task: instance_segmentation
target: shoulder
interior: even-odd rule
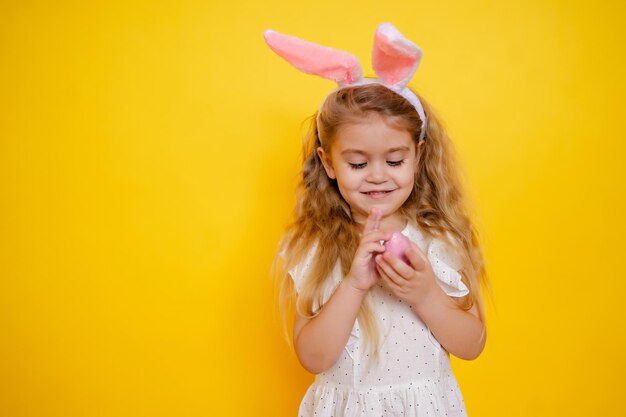
[[[450,232],[446,232],[446,237],[440,237],[432,236],[413,223],[409,222],[403,233],[411,240],[426,254],[428,254],[457,269],[462,267],[461,257],[460,257],[457,249],[453,247],[450,242],[454,240]]]
[[[405,229],[406,235],[416,244],[426,257],[437,279],[438,283],[447,294],[452,297],[459,298],[465,297],[469,292],[467,285],[463,282],[461,273],[463,268],[463,264],[461,255],[456,248],[451,245],[448,240],[452,241],[452,235],[447,231],[446,238],[433,236],[429,235],[414,224],[409,223]]]
[[[288,272],[294,283],[295,288],[298,293],[301,291],[304,281],[314,261],[318,246],[318,242],[314,241],[300,260],[294,264],[288,262],[287,265],[291,265]],[[288,257],[284,249],[281,253],[281,257],[285,259]]]
[[[406,226],[402,233],[406,236],[422,250],[422,252],[426,252],[429,242],[429,238],[418,226],[413,223],[409,221]]]
[[[319,246],[318,241],[315,241],[308,249],[302,259],[290,268],[288,272],[292,279],[297,296],[304,294],[308,297],[313,296],[312,312],[316,313],[324,303],[325,304],[341,281],[342,277],[340,262],[337,261],[329,274],[324,280],[320,281],[317,277],[313,277],[311,273],[317,258]]]

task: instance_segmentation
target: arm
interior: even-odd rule
[[[307,319],[297,315],[294,325],[294,346],[298,357],[304,368],[313,373],[320,373],[330,368],[338,359],[348,340],[364,298],[368,291],[379,279],[373,260],[374,254],[384,252],[384,246],[379,242],[389,238],[390,234],[384,233],[378,230],[382,211],[373,208],[365,223],[361,239],[353,260],[350,271],[342,281],[316,317]]]
[[[429,328],[441,345],[450,353],[462,359],[470,360],[478,357],[484,348],[486,337],[485,327],[479,318],[476,304],[469,312],[463,310],[436,282],[436,278],[427,258],[413,242],[410,249],[405,252],[412,265],[408,265],[393,255],[388,253],[376,257],[377,266],[382,278],[397,296],[411,305],[412,309]]]
[[[348,340],[350,335],[366,292],[355,288],[349,284],[348,280],[344,279],[316,317],[308,319],[296,314],[296,319],[294,325],[294,347],[299,360],[303,367],[312,373],[317,374],[330,368],[338,359]]]
[[[486,340],[486,330],[484,324],[480,321],[476,304],[468,311],[462,310],[456,302],[437,286],[429,297],[420,303],[412,306],[413,309],[429,328],[435,337],[446,350],[460,359],[469,360],[477,359],[484,347]]]

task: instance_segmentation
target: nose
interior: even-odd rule
[[[374,183],[381,183],[387,181],[387,176],[386,167],[384,163],[376,162],[370,163],[370,169],[368,170],[367,181]]]

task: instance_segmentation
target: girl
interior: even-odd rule
[[[334,80],[340,85],[328,95],[313,119],[305,142],[302,178],[298,188],[295,218],[284,235],[276,261],[284,260],[281,293],[282,299],[295,300],[294,348],[303,367],[317,376],[302,400],[299,416],[466,416],[464,401],[450,366],[449,353],[466,360],[478,358],[485,345],[484,309],[480,289],[487,281],[476,232],[467,214],[453,158],[452,145],[430,106],[406,86],[421,60],[422,52],[389,24],[380,25],[374,40],[373,66],[378,79],[363,79],[359,62],[352,55],[267,30],[264,38],[272,49],[302,71]],[[384,243],[398,230],[412,242],[405,253],[408,264],[385,249]]]

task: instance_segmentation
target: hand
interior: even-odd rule
[[[411,242],[411,246],[405,253],[411,263],[408,265],[397,257],[388,252],[381,255],[377,255],[375,259],[377,270],[381,277],[390,289],[397,297],[413,306],[417,306],[429,298],[438,287],[435,275],[429,261],[415,243]]]
[[[378,230],[382,213],[379,209],[371,209],[371,211],[365,223],[363,233],[349,272],[344,281],[358,290],[365,292],[375,284],[377,283],[380,278],[375,265],[374,256],[385,251],[385,249],[381,242],[390,238],[391,234],[382,232]]]

